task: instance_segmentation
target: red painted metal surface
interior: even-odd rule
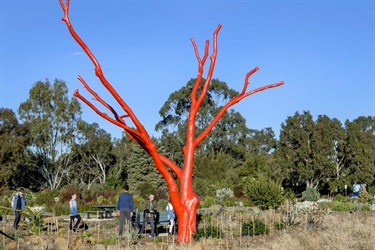
[[[198,71],[197,78],[190,97],[191,103],[191,107],[188,118],[188,128],[186,136],[186,143],[183,148],[184,158],[184,165],[182,169],[166,157],[158,152],[155,145],[152,141],[144,127],[130,108],[107,80],[104,75],[99,63],[93,54],[73,28],[68,15],[69,9],[69,0],[63,1],[59,0],[61,7],[64,11],[64,15],[62,19],[66,24],[70,33],[75,40],[82,48],[93,63],[95,67],[95,73],[102,83],[123,109],[124,114],[120,115],[105,101],[94,91],[90,87],[81,76],[77,76],[79,80],[89,92],[93,95],[94,99],[100,103],[109,110],[112,116],[99,110],[95,105],[84,97],[76,90],[73,94],[90,107],[100,116],[110,122],[122,128],[130,138],[141,146],[153,159],[155,166],[164,178],[168,186],[170,198],[178,219],[178,240],[181,242],[190,242],[196,229],[196,212],[200,200],[193,190],[192,179],[193,172],[194,152],[198,144],[206,137],[228,108],[246,97],[269,88],[273,88],[282,85],[283,81],[277,83],[264,86],[250,91],[247,90],[250,76],[258,70],[257,67],[247,73],[241,93],[236,96],[226,103],[217,115],[200,135],[194,138],[196,116],[200,106],[207,93],[209,85],[211,81],[217,56],[217,37],[222,25],[218,25],[213,35],[213,52],[210,58],[210,63],[208,72],[203,86],[200,85],[204,70],[204,66],[209,55],[209,40],[206,41],[203,58],[200,57],[197,46],[193,38],[191,40],[196,56],[198,63]],[[180,184],[180,188],[178,188],[177,183],[169,171],[169,168],[177,177]],[[127,125],[126,119],[130,119],[137,129],[132,128]],[[197,93],[201,86],[202,90],[200,94],[197,98]]]

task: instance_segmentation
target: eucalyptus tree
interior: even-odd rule
[[[134,190],[133,193],[143,197],[143,198],[147,199],[149,194],[156,194],[158,198],[165,198],[168,190],[163,178],[158,171],[154,166],[152,158],[137,145],[131,141],[130,146],[130,152],[129,156],[127,160],[127,182],[131,189]],[[163,153],[163,148],[159,146],[159,151]]]
[[[65,81],[56,79],[52,83],[47,79],[44,81],[39,81],[34,84],[30,90],[28,99],[20,105],[18,111],[21,121],[30,123],[30,130],[32,141],[29,148],[33,153],[35,157],[33,163],[40,175],[31,177],[41,184],[53,189],[58,188],[66,176],[70,163],[70,154],[77,123],[80,119],[81,111],[80,105],[76,99],[67,98],[68,90]]]
[[[277,145],[277,140],[274,131],[270,128],[265,128],[260,130],[250,129],[249,136],[246,141],[246,152],[244,161],[240,173],[241,178],[246,177],[252,177],[256,178],[260,175],[269,178],[280,178],[280,167],[275,161],[273,154],[275,150]]]
[[[284,173],[284,178],[294,187],[321,188],[328,183],[332,189],[337,189],[337,187],[343,184],[346,173],[344,163],[345,161],[343,151],[345,136],[344,130],[340,122],[336,118],[332,119],[325,115],[319,115],[315,122],[309,111],[305,111],[302,113],[296,112],[293,117],[288,117],[282,125],[277,153],[278,161]]]
[[[189,113],[191,106],[191,101],[190,96],[197,79],[190,79],[185,86],[172,93],[159,111],[159,113],[162,118],[155,126],[155,131],[161,131],[162,135],[160,139],[163,146],[177,158],[182,161],[183,157],[181,149],[185,140]],[[235,159],[243,159],[245,152],[245,141],[250,131],[246,126],[246,121],[240,114],[232,109],[225,112],[222,117],[213,128],[210,134],[201,143],[198,150],[203,150],[228,153]],[[207,127],[209,123],[220,111],[225,103],[238,94],[238,92],[228,87],[226,83],[217,79],[212,79],[208,89],[206,97],[203,101],[197,114],[195,134],[199,135]],[[201,85],[206,80],[201,78]],[[198,95],[203,90],[198,90]]]
[[[28,172],[27,163],[27,158],[29,157],[27,151],[27,147],[30,143],[29,124],[27,123],[20,124],[13,110],[6,108],[0,108],[0,164],[1,168],[0,183],[0,190],[4,187],[8,187],[13,183],[18,185],[29,186],[14,175],[18,172]]]
[[[347,134],[345,146],[345,154],[347,167],[349,172],[348,174],[349,180],[352,184],[359,183],[371,184],[375,181],[374,177],[375,173],[375,117],[371,116],[365,117],[366,116],[361,116],[351,121],[347,120],[345,123],[346,131]]]
[[[77,124],[77,134],[76,139],[77,143],[74,144],[72,154],[74,157],[73,169],[69,173],[69,178],[72,180],[77,179],[81,182],[86,184],[89,188],[92,184],[98,183],[102,185],[106,184],[107,176],[111,168],[115,163],[115,157],[112,151],[113,149],[113,142],[110,134],[103,129],[101,129],[97,123],[90,124],[86,122],[82,121]]]
[[[321,177],[322,175],[321,185],[328,184],[331,193],[336,192],[340,189],[343,190],[348,173],[345,163],[344,147],[345,141],[345,129],[339,120],[335,118],[332,119],[325,115],[319,115],[316,121],[315,127],[315,131],[312,138],[312,142],[314,146],[313,157],[315,164],[322,167]]]

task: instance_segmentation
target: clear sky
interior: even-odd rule
[[[241,91],[246,73],[257,65],[260,69],[251,79],[251,87],[255,88],[266,84],[285,81],[285,85],[250,96],[233,107],[246,118],[249,128],[260,129],[271,126],[278,135],[282,122],[297,111],[310,110],[315,120],[321,113],[344,122],[362,116],[375,115],[375,0],[183,0],[70,0],[70,18],[74,28],[94,53],[101,65],[107,78],[132,109],[151,135],[155,135],[154,126],[161,118],[158,111],[171,93],[185,85],[190,78],[196,77],[197,63],[189,37],[194,38],[202,54],[206,39],[212,40],[213,33],[218,24],[223,25],[218,38],[218,56],[214,77],[226,82],[230,88]],[[91,62],[70,35],[65,24],[61,20],[63,13],[57,0],[0,0],[0,107],[12,108],[16,113],[20,103],[27,99],[29,90],[35,82],[48,78],[51,82],[56,78],[66,80],[71,96],[76,88],[87,98],[92,99],[77,79],[79,74],[106,100],[120,111],[95,76]],[[96,122],[115,137],[121,137],[122,130],[101,118],[82,103],[83,117],[87,122]]]

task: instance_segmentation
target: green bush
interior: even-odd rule
[[[65,203],[57,202],[50,208],[54,215],[54,216],[69,215],[70,207],[68,202]]]
[[[365,211],[368,212],[372,211],[371,207],[368,205],[366,204],[361,206],[361,211]]]
[[[198,240],[203,237],[206,238],[221,238],[223,237],[223,233],[219,228],[214,226],[208,225],[207,227],[198,229],[193,236],[194,240]]]
[[[330,202],[332,203],[330,204],[333,211],[350,211],[355,209],[356,205],[357,204],[347,202],[343,202],[333,201],[334,202]]]
[[[306,190],[302,192],[302,200],[306,201],[310,201],[314,202],[318,200],[320,197],[320,195],[318,191],[314,188],[307,188]]]
[[[36,196],[35,204],[40,206],[53,207],[54,204],[56,203],[55,198],[60,196],[57,190],[52,190],[46,189],[41,192],[37,193]],[[27,201],[29,200],[27,196]],[[30,205],[29,202],[28,205]]]
[[[242,236],[246,236],[261,235],[267,234],[269,230],[264,223],[258,220],[253,220],[255,221],[246,222],[242,224]]]
[[[281,184],[270,179],[265,178],[261,177],[257,179],[245,177],[241,181],[241,187],[242,185],[244,195],[250,198],[252,202],[252,205],[257,206],[262,209],[274,208],[280,206],[285,199],[285,195],[282,189]]]
[[[334,201],[343,202],[347,202],[351,199],[340,194],[339,194],[337,195],[333,198]]]
[[[211,207],[211,206],[216,204],[216,198],[212,196],[206,196],[205,199],[200,202],[200,206],[203,208],[206,208]]]
[[[375,195],[375,185],[368,187],[368,193],[369,193],[373,195]]]

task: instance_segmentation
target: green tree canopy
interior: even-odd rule
[[[18,120],[14,112],[10,109],[4,108],[0,108],[0,164],[1,168],[0,183],[0,189],[5,186],[9,186],[13,183],[10,183],[12,178],[19,168],[26,168],[27,147],[30,143],[29,127],[29,123],[19,124]],[[19,183],[18,179],[13,179],[14,184],[18,185]]]
[[[361,116],[351,121],[347,120],[345,124],[347,135],[345,148],[346,162],[348,169],[349,173],[348,175],[349,179],[352,184],[358,183],[362,183],[371,184],[374,182],[375,170],[374,166],[375,164],[375,117],[368,116],[368,117]]]
[[[176,159],[182,161],[181,149],[185,139],[188,113],[191,105],[190,100],[190,95],[196,79],[191,79],[184,87],[172,93],[159,111],[162,120],[158,122],[155,129],[162,132],[161,142],[169,153],[170,151]],[[199,146],[200,149],[212,149],[216,151],[223,151],[229,153],[235,158],[243,158],[245,151],[244,144],[250,130],[246,126],[246,120],[237,112],[232,109],[225,113],[210,133]],[[214,78],[209,86],[207,95],[199,109],[196,121],[196,134],[200,134],[208,125],[221,109],[223,104],[239,93],[234,90],[228,88],[227,84]],[[199,89],[197,95],[201,94]],[[202,79],[202,86],[205,79]],[[174,141],[174,143],[169,142]]]

